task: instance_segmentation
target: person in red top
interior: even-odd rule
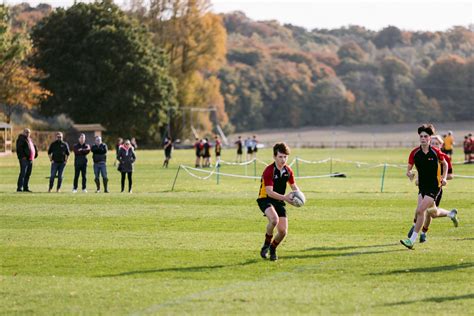
[[[418,128],[418,132],[420,139],[420,146],[412,150],[409,156],[406,175],[410,180],[414,179],[415,175],[412,170],[415,165],[418,172],[418,182],[419,190],[418,201],[416,211],[416,221],[414,231],[409,239],[399,240],[405,247],[412,249],[425,220],[425,213],[427,209],[431,207],[441,191],[441,187],[447,184],[447,172],[448,166],[446,161],[440,150],[431,146],[431,137],[435,131],[434,126],[430,124],[424,124]],[[443,174],[440,173],[443,169]],[[443,167],[441,170],[441,164]]]
[[[431,207],[427,209],[427,214],[422,228],[422,232],[420,235],[420,243],[426,242],[427,237],[427,233],[430,225],[433,218],[444,217],[449,217],[452,221],[455,227],[458,227],[457,209],[452,209],[449,213],[446,209],[439,208],[443,194],[443,190],[441,189],[436,200]],[[432,147],[440,149],[443,143],[443,139],[440,135],[436,135],[431,137],[431,145]],[[444,157],[448,165],[447,180],[453,179],[453,173],[451,161],[451,158],[447,155],[443,153]],[[410,238],[415,226],[416,221],[417,219],[415,214],[414,224],[408,234],[409,239]],[[416,182],[417,186],[419,184],[419,180],[417,178]]]
[[[285,201],[291,204],[293,200],[293,196],[291,192],[285,195],[286,187],[288,182],[293,191],[298,191],[299,189],[295,182],[293,170],[287,164],[288,157],[290,153],[289,147],[284,143],[278,143],[273,146],[274,163],[266,167],[261,178],[261,184],[257,201],[260,209],[267,218],[268,222],[266,229],[265,240],[260,252],[261,258],[267,258],[268,251],[270,254],[270,260],[274,261],[278,259],[276,252],[276,248],[287,235],[288,223],[285,206]],[[276,226],[277,232],[276,236],[273,239],[273,233]]]

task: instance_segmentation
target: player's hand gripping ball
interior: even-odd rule
[[[304,195],[301,191],[294,191],[292,192],[293,200],[292,205],[296,207],[300,207],[304,205],[306,201],[306,199]]]

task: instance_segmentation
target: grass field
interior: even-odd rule
[[[73,166],[67,165],[62,194],[46,193],[49,165],[43,152],[35,165],[31,181],[32,194],[14,192],[19,168],[15,157],[0,158],[0,314],[316,314],[379,314],[474,315],[474,179],[453,179],[445,190],[442,207],[459,209],[460,226],[455,229],[448,218],[434,220],[426,244],[416,244],[414,251],[406,250],[398,241],[405,237],[412,221],[418,189],[405,178],[403,169],[389,167],[386,171],[384,193],[380,193],[383,167],[373,167],[378,163],[405,164],[409,150],[320,150],[300,149],[291,154],[312,161],[330,157],[365,162],[370,165],[337,162],[314,164],[298,163],[299,176],[328,174],[330,170],[345,173],[347,178],[302,179],[297,182],[309,201],[303,208],[289,207],[289,235],[277,250],[280,258],[276,263],[261,259],[258,254],[263,240],[266,221],[255,204],[259,183],[252,179],[220,177],[218,185],[215,175],[208,180],[199,180],[180,171],[174,191],[170,191],[179,163],[193,165],[192,151],[175,151],[170,169],[161,169],[162,151],[138,151],[133,194],[119,194],[119,174],[109,160],[110,194],[71,194]],[[221,172],[245,175],[261,174],[264,164],[254,166],[223,166]],[[474,175],[474,165],[455,165],[455,174]],[[258,158],[271,162],[270,150],[262,150]],[[89,165],[89,192],[93,191],[92,169]],[[224,152],[224,160],[232,160],[234,150]]]

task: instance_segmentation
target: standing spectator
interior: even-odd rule
[[[121,173],[121,192],[124,192],[125,179],[126,174],[128,178],[128,189],[129,193],[132,193],[132,181],[133,165],[136,159],[135,153],[130,141],[131,140],[125,140],[124,145],[120,148],[118,158],[119,156],[119,170]]]
[[[56,192],[60,192],[61,187],[63,178],[63,174],[67,161],[69,157],[70,153],[69,147],[67,143],[63,141],[63,134],[59,131],[56,135],[56,140],[50,146],[48,150],[48,154],[51,162],[51,171],[48,192],[51,192],[54,184],[54,180],[57,174],[58,179]]]
[[[256,135],[253,135],[252,144],[253,158],[256,158],[257,152],[258,150],[257,146],[258,148],[258,140],[256,139]]]
[[[87,193],[86,185],[87,179],[86,180],[87,164],[88,163],[87,156],[91,150],[90,146],[84,142],[86,139],[85,134],[80,134],[79,141],[78,143],[74,145],[73,149],[75,154],[75,162],[74,160],[75,174],[73,184],[73,193],[77,193],[78,181],[80,174],[82,175],[82,192]]]
[[[247,138],[244,143],[246,148],[247,148],[247,160],[248,162],[251,158],[252,160],[253,148],[253,142],[250,137],[247,137]]]
[[[203,161],[204,167],[210,167],[211,163],[211,155],[210,151],[211,145],[209,142],[208,138],[205,138],[203,144]]]
[[[94,164],[93,165],[95,178],[94,180],[96,184],[96,193],[100,193],[100,175],[102,176],[104,188],[104,193],[109,193],[108,188],[108,182],[106,162],[107,154],[108,149],[106,144],[102,142],[102,138],[98,135],[95,140],[95,144],[92,146],[91,150],[93,154],[93,160]]]
[[[132,137],[130,141],[131,145],[135,151],[136,149],[137,151],[138,147],[137,142],[135,137]]]
[[[16,148],[17,156],[19,160],[20,168],[20,173],[18,178],[17,187],[17,192],[32,192],[29,188],[29,179],[32,171],[34,159],[38,157],[38,151],[36,146],[30,137],[31,133],[30,129],[26,128],[23,133],[18,136],[16,143]]]
[[[236,160],[236,162],[242,162],[242,143],[241,136],[238,136],[238,140],[235,143],[237,147]]]
[[[453,150],[453,148],[455,144],[454,137],[452,131],[448,131],[448,133],[446,137],[444,139],[444,152],[451,158],[452,158]]]
[[[114,162],[114,166],[116,166],[116,164],[118,161],[118,155],[120,147],[123,145],[123,138],[119,137],[117,140],[115,148],[116,152],[116,160]]]
[[[215,139],[215,150],[216,160],[216,164],[219,168],[220,163],[220,159],[222,146],[221,142],[218,136],[216,134]]]
[[[171,138],[165,138],[164,145],[164,149],[165,159],[163,163],[163,167],[168,168],[169,161],[171,158],[171,154],[173,146],[173,143]]]

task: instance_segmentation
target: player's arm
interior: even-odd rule
[[[411,182],[414,178],[415,176],[415,174],[412,170],[414,165],[409,163],[408,162],[406,175],[410,180]]]
[[[446,160],[442,160],[441,162],[443,165],[443,169],[442,167],[443,172],[442,179],[442,184],[444,187],[447,183],[447,176],[448,168],[448,164]]]
[[[282,201],[285,201],[291,203],[292,201],[292,199],[290,195],[292,193],[286,194],[288,195],[283,195],[273,191],[273,186],[266,186],[265,188],[268,196],[271,198]]]
[[[300,191],[299,187],[295,184],[297,183],[292,183],[294,184],[290,184],[290,186],[293,192],[294,191]]]

